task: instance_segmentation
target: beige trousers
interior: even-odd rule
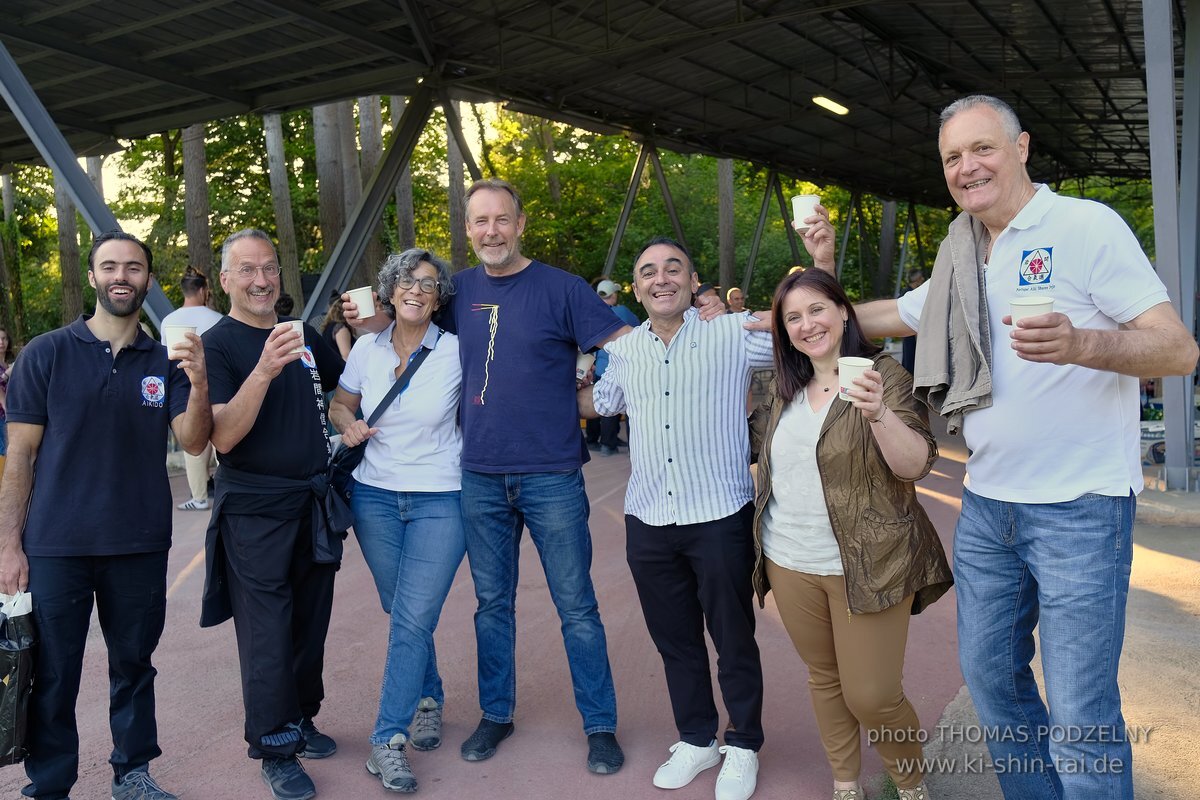
[[[196,456],[184,452],[185,469],[192,498],[198,500],[207,500],[208,496],[207,484],[209,476],[209,469],[213,451],[211,443],[209,443],[201,454]]]
[[[766,571],[782,621],[798,653],[810,670],[809,686],[818,727],[835,781],[858,781],[861,769],[861,729],[867,730],[868,742],[878,750],[894,783],[900,788],[914,788],[923,778],[915,763],[902,772],[898,762],[921,758],[923,734],[916,713],[904,694],[901,683],[912,597],[878,613],[849,615],[843,576],[816,576],[784,568],[766,559]]]

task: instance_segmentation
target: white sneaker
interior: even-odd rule
[[[677,789],[688,785],[699,773],[720,763],[721,758],[715,739],[706,747],[699,747],[680,741],[670,747],[671,758],[659,767],[653,779],[653,786],[665,789]]]
[[[177,505],[177,509],[185,511],[203,511],[209,509],[209,503],[208,499],[200,500],[194,498]]]
[[[726,756],[716,782],[715,800],[748,800],[755,791],[757,781],[758,763],[757,751],[726,745],[718,749]]]

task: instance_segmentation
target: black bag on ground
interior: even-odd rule
[[[349,503],[352,483],[352,474],[364,457],[367,440],[355,446],[350,446],[340,443],[332,455],[329,463],[328,474],[330,486]],[[368,428],[373,427],[383,413],[406,387],[419,366],[432,350],[424,347],[411,359],[405,370],[392,386],[367,421]]]
[[[0,766],[19,763],[25,758],[28,705],[33,683],[34,630],[29,593],[19,592],[11,596],[0,594]]]

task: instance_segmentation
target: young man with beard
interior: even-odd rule
[[[206,543],[207,569],[201,626],[213,626],[233,617],[238,645],[249,757],[261,760],[262,777],[276,800],[302,800],[315,796],[317,789],[296,758],[326,758],[336,752],[336,743],[313,725],[324,696],[322,677],[325,640],[331,613],[335,574],[340,560],[342,526],[327,516],[325,475],[330,451],[323,394],[336,386],[344,362],[309,325],[302,335],[276,316],[280,269],[274,245],[264,232],[248,229],[231,235],[223,244],[220,279],[232,303],[230,314],[204,334],[213,416],[212,442],[220,455],[213,512]]]
[[[10,594],[33,585],[33,612],[39,640],[30,710],[25,796],[50,800],[66,799],[78,775],[78,744],[75,707],[94,599],[108,651],[110,686],[110,725],[114,742],[112,796],[116,800],[173,800],[148,774],[148,762],[158,756],[152,656],[164,626],[168,553],[171,542],[172,502],[165,464],[168,426],[186,452],[197,454],[206,446],[212,426],[203,345],[196,335],[170,353],[141,330],[137,318],[152,278],[152,256],[147,246],[131,235],[116,231],[95,237],[88,259],[88,278],[97,295],[94,314],[32,340],[16,362],[8,393],[9,461],[0,497],[0,591]]]

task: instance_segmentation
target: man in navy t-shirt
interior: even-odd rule
[[[323,699],[323,659],[341,545],[340,532],[331,531],[324,509],[326,467],[329,455],[324,394],[335,386],[344,362],[309,325],[296,332],[291,320],[279,320],[274,308],[280,289],[280,269],[274,245],[264,232],[251,229],[232,234],[223,244],[220,279],[232,303],[230,314],[204,334],[214,423],[212,441],[220,456],[213,513],[206,541],[206,577],[201,626],[217,625],[232,616],[239,650],[248,756],[261,760],[261,774],[276,799],[301,800],[315,796],[316,788],[296,758],[325,758],[336,752],[336,743],[313,724]]]
[[[96,236],[88,256],[88,277],[97,297],[93,316],[84,315],[70,325],[34,338],[17,359],[7,395],[10,444],[7,469],[0,494],[0,592],[11,594],[32,587],[33,614],[39,642],[30,710],[25,767],[30,781],[22,794],[38,798],[66,798],[78,775],[78,745],[75,708],[94,600],[108,651],[114,800],[175,798],[149,777],[148,762],[158,756],[152,656],[165,624],[167,554],[171,543],[172,499],[165,466],[168,426],[187,453],[198,454],[206,447],[212,426],[203,347],[195,333],[171,352],[142,332],[137,319],[151,280],[152,256],[147,246],[129,234],[115,231]]]

